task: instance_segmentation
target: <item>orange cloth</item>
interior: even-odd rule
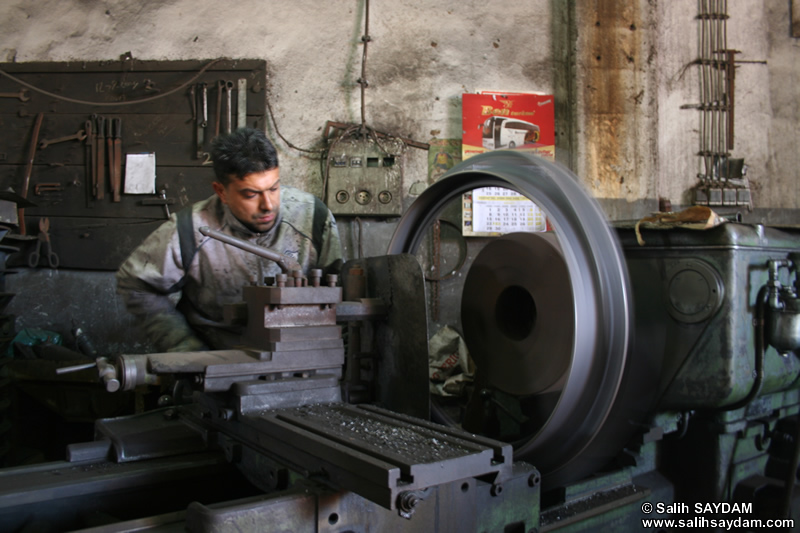
[[[673,212],[664,213],[660,212],[643,218],[636,223],[635,229],[638,245],[646,244],[641,235],[640,228],[651,229],[667,229],[676,227],[680,227],[690,229],[703,230],[720,225],[727,221],[707,206],[693,206],[677,213]]]

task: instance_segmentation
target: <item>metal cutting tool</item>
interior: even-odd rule
[[[57,268],[59,265],[59,258],[57,254],[52,251],[52,246],[49,231],[50,223],[49,218],[45,217],[40,219],[39,224],[39,232],[35,249],[28,257],[28,264],[32,269],[38,266],[42,256],[41,252],[44,245],[45,251],[44,256],[50,268]]]

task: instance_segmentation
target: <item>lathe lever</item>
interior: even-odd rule
[[[55,369],[58,375],[75,372],[92,368],[97,366],[99,378],[103,381],[108,392],[117,392],[120,388],[120,383],[117,377],[117,372],[115,366],[104,357],[99,357],[92,363],[88,363]]]

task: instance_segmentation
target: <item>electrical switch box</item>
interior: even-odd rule
[[[334,215],[343,216],[398,216],[402,214],[402,184],[404,143],[398,139],[385,138],[379,139],[354,137],[334,141],[329,151],[327,166],[326,204]]]

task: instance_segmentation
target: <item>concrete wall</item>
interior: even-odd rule
[[[700,103],[700,68],[694,62],[700,55],[699,1],[679,0],[667,2],[576,2],[576,29],[574,121],[578,130],[573,146],[576,154],[572,166],[603,205],[611,218],[637,218],[644,211],[656,208],[659,197],[669,200],[674,207],[690,205],[697,174],[703,171],[700,149],[701,113],[690,106]],[[799,223],[798,167],[797,56],[798,39],[790,37],[790,2],[727,2],[727,49],[736,50],[734,145],[730,156],[746,160],[755,211],[719,209],[723,212],[741,211],[747,221],[769,223]]]
[[[798,208],[798,145],[797,78],[800,65],[797,60],[798,39],[790,37],[790,2],[728,2],[727,47],[736,51],[735,106],[735,135],[732,158],[745,158],[756,210],[749,218],[756,222],[798,223],[797,214],[790,211]],[[700,112],[692,109],[680,109],[684,105],[698,103],[700,90],[699,67],[691,64],[699,55],[699,36],[695,2],[658,2],[656,18],[658,22],[657,50],[658,58],[657,80],[658,134],[656,138],[658,159],[657,195],[671,199],[672,203],[688,204],[688,192],[696,174],[702,171],[699,157],[688,156],[699,151]]]
[[[699,102],[698,66],[692,64],[699,52],[698,0],[607,0],[533,0],[502,3],[468,0],[371,0],[370,5],[365,107],[368,126],[424,142],[434,138],[460,138],[460,94],[483,89],[553,92],[557,99],[557,158],[574,169],[611,218],[636,218],[650,213],[661,196],[676,206],[688,205],[699,168],[699,112],[681,107]],[[293,145],[311,150],[322,149],[321,131],[327,121],[360,122],[361,100],[357,79],[361,76],[365,0],[216,2],[208,0],[135,1],[5,0],[0,7],[0,61],[70,61],[114,59],[129,50],[138,59],[264,58],[268,63],[269,87],[267,94],[279,131]],[[797,40],[790,36],[790,1],[737,1],[728,2],[728,48],[739,50],[736,86],[736,143],[732,156],[746,159],[756,212],[745,216],[764,222],[798,222],[798,169]],[[322,186],[318,156],[293,149],[277,136],[274,123],[268,129],[281,153],[284,182],[321,194]],[[409,203],[427,183],[427,154],[411,147],[406,158],[404,185]],[[362,246],[366,255],[382,254],[395,225],[392,220],[366,220]],[[349,222],[343,220],[342,230],[348,258],[356,256],[358,233]]]
[[[699,112],[681,107],[699,102],[698,66],[690,64],[699,56],[698,0],[659,2],[643,0],[576,1],[540,0],[493,5],[489,2],[418,0],[379,2],[371,1],[367,67],[366,120],[372,127],[422,141],[460,136],[460,94],[486,88],[555,92],[560,101],[559,120],[564,122],[558,140],[563,157],[599,198],[631,202],[664,197],[676,204],[685,204],[699,168]],[[175,59],[227,57],[265,58],[269,65],[270,86],[268,94],[280,132],[295,146],[321,149],[321,130],[326,120],[360,122],[361,37],[364,32],[364,0],[235,2],[221,8],[218,2],[178,0],[160,2],[51,0],[8,0],[0,8],[0,59],[22,61],[72,61],[114,59],[128,50],[139,59]],[[756,208],[798,208],[797,181],[797,39],[790,37],[790,2],[728,2],[728,48],[739,50],[736,79],[736,144],[732,156],[746,159],[753,182]],[[288,182],[321,193],[319,164],[312,158],[287,146],[276,137]],[[406,184],[426,179],[425,155],[412,149],[407,165]]]
[[[658,67],[658,57],[653,41],[657,34],[654,10],[645,2],[577,2],[576,83],[576,120],[580,129],[573,149],[576,153],[575,168],[595,197],[639,203],[632,210],[622,209],[620,213],[609,212],[614,218],[632,211],[637,217],[644,204],[655,197],[658,181],[655,170],[657,162],[654,133],[658,125],[655,74]]]

